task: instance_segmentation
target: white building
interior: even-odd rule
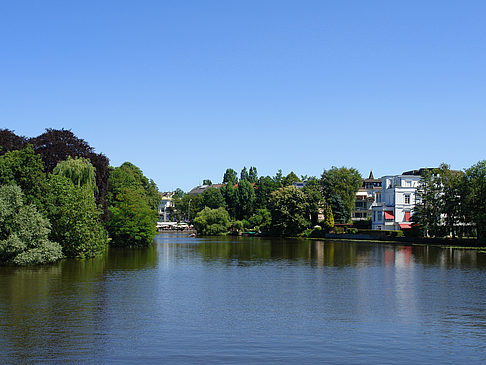
[[[372,208],[372,230],[397,230],[411,228],[410,218],[413,213],[413,209],[420,200],[416,193],[420,182],[420,175],[413,172],[409,172],[402,175],[390,176],[382,177],[382,181],[381,194],[376,194],[375,204]]]
[[[165,193],[161,194],[161,200],[158,208],[159,214],[159,222],[170,222],[171,220],[170,213],[171,211],[174,207],[173,197],[174,193],[170,192],[171,193]]]

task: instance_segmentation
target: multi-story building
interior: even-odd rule
[[[381,196],[377,198],[372,208],[372,230],[397,230],[411,228],[411,224],[410,219],[416,204],[420,202],[420,198],[417,194],[417,189],[420,183],[420,174],[418,169],[414,171],[406,172],[401,175],[391,176],[386,176],[382,177]]]
[[[372,171],[367,179],[363,179],[362,185],[356,194],[355,209],[352,214],[352,221],[366,220],[371,217],[372,213],[372,207],[377,199],[379,200],[381,193],[382,180],[374,178]]]

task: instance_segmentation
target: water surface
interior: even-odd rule
[[[54,265],[31,268],[0,267],[0,363],[70,362],[105,363],[314,363],[351,364],[376,363],[486,363],[486,253],[474,250],[332,241],[267,240],[255,238],[190,238],[184,235],[158,235],[152,248],[137,250],[111,249],[107,256],[86,261],[66,260]]]

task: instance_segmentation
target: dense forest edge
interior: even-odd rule
[[[152,244],[156,233],[160,195],[155,183],[147,178],[137,166],[127,162],[118,167],[110,167],[108,158],[104,154],[94,152],[94,148],[68,130],[47,129],[42,135],[32,138],[19,136],[9,129],[0,129],[0,264],[27,265],[50,263],[63,258],[88,258],[103,254],[109,246],[126,247],[145,247]]]

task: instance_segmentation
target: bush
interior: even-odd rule
[[[0,187],[0,263],[12,263],[17,265],[40,264],[48,263],[56,261],[63,257],[62,248],[58,243],[49,241],[48,236],[50,232],[50,226],[49,221],[40,214],[34,205],[23,205],[24,196],[20,188],[14,185],[6,185]]]
[[[227,232],[231,224],[230,218],[228,213],[225,209],[221,207],[216,209],[211,209],[206,207],[197,214],[194,220],[194,225],[199,234],[206,235],[218,235]]]

